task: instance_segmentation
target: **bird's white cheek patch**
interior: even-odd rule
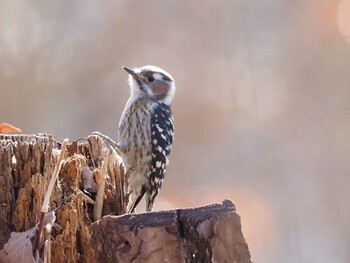
[[[158,80],[162,80],[163,79],[161,74],[157,73],[153,73],[153,75],[154,79]]]

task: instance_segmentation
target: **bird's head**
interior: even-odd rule
[[[129,73],[129,83],[131,91],[131,96],[149,99],[151,100],[158,101],[170,106],[172,102],[174,96],[175,90],[175,82],[173,78],[170,74],[158,67],[154,66],[145,66],[138,68],[132,68],[124,66],[123,68]]]

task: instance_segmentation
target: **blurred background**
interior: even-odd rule
[[[174,145],[166,180],[155,204],[155,210],[202,205],[221,201],[226,198],[233,200],[242,219],[243,231],[255,262],[275,263],[280,262],[350,262],[350,102],[350,0],[284,0],[168,1],[52,1],[0,0],[0,122],[8,122],[20,128],[26,133],[51,133],[58,140],[68,137],[73,140],[97,130],[117,140],[117,122],[128,97],[127,74],[120,66],[158,65],[171,73],[176,80],[177,91],[173,106],[176,128]]]

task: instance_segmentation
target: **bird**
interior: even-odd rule
[[[124,165],[128,178],[126,193],[128,197],[128,203],[126,209],[128,213],[133,213],[140,201],[145,195],[146,207],[146,211],[151,211],[153,207],[154,201],[162,186],[167,166],[169,162],[168,157],[172,148],[174,137],[174,120],[171,107],[176,89],[174,78],[167,72],[159,67],[147,65],[139,68],[123,67],[129,75],[128,81],[130,89],[130,94],[120,118],[118,129],[118,139],[117,143]]]

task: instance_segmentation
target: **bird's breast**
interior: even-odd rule
[[[150,128],[151,114],[152,108],[151,104],[136,101],[135,103],[131,104],[129,108],[125,109],[123,115],[123,119],[121,119],[119,126],[119,135],[118,142],[122,145],[124,145],[123,154],[124,165],[126,166],[126,169],[132,168],[137,169],[137,167],[145,167],[150,165],[151,159],[151,132]]]

